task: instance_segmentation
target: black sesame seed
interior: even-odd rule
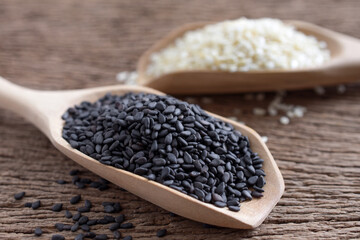
[[[31,209],[35,209],[34,210],[39,208],[41,206],[41,202],[42,201],[38,200],[34,202],[33,202],[31,207],[33,208]]]
[[[73,232],[77,231],[79,227],[79,223],[77,222],[71,227],[71,231]]]
[[[68,173],[72,176],[74,176],[78,174],[79,172],[79,170],[75,169],[73,170],[72,170]]]
[[[100,235],[96,235],[95,240],[107,240],[108,238],[106,234],[98,234]]]
[[[64,224],[60,223],[57,223],[56,222],[55,227],[58,231],[63,231],[64,227]]]
[[[75,196],[70,199],[70,203],[73,204],[74,204],[78,203],[81,199],[81,195],[77,195]]]
[[[20,193],[16,193],[14,196],[15,200],[20,200],[25,196],[25,192],[18,192]]]
[[[115,221],[118,223],[120,223],[124,222],[125,218],[123,214],[120,215],[115,218]]]
[[[84,239],[84,235],[81,233],[77,235],[76,234],[75,240],[83,240]]]
[[[36,236],[41,236],[42,234],[43,233],[41,228],[40,227],[36,227],[34,232]]]
[[[78,221],[81,217],[81,213],[75,213],[77,214],[73,215],[72,219],[75,221]]]
[[[31,208],[32,207],[32,203],[31,202],[27,202],[24,204],[24,208],[25,207]]]
[[[113,206],[111,205],[106,205],[104,208],[104,212],[107,213],[113,213],[115,210]]]
[[[84,206],[87,208],[91,208],[92,206],[92,205],[91,201],[87,200],[85,200]]]
[[[122,229],[126,229],[133,228],[133,224],[131,223],[124,223],[120,225],[121,230]]]
[[[53,234],[51,240],[65,240],[65,237],[61,235],[57,234],[54,235]]]
[[[87,216],[81,216],[79,220],[78,221],[80,225],[87,223],[89,219]]]
[[[58,203],[52,206],[52,211],[56,212],[60,212],[62,209],[63,204],[62,203]]]
[[[64,180],[60,179],[55,182],[62,185],[64,184],[66,184],[68,183]]]
[[[76,210],[81,213],[87,212],[90,212],[90,208],[86,207],[87,206],[84,206],[80,207]]]
[[[93,220],[89,220],[87,223],[88,226],[92,226],[97,224],[97,220],[95,219],[91,219]]]
[[[158,238],[159,237],[164,237],[167,233],[167,229],[162,229],[156,232],[158,233],[156,234]]]
[[[229,210],[236,212],[240,211],[240,207],[238,206],[228,206]]]
[[[132,240],[132,236],[128,235],[130,236],[126,236],[122,239],[125,240]]]
[[[90,227],[86,224],[84,224],[80,226],[83,231],[88,232],[90,231]]]
[[[109,229],[112,231],[113,231],[117,230],[120,226],[120,224],[116,222],[117,223],[112,223],[114,224],[110,225]]]
[[[115,240],[117,240],[121,238],[121,233],[118,231],[114,231],[113,234]]]

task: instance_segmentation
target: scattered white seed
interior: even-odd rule
[[[293,115],[299,118],[303,117],[305,112],[306,112],[306,108],[304,107],[297,106],[296,108],[295,106],[293,113],[295,114]]]
[[[325,94],[325,90],[324,87],[320,86],[318,86],[314,88],[315,93],[319,95],[324,95]]]
[[[269,142],[268,141],[268,137],[266,136],[261,136],[262,141],[265,143]]]
[[[346,92],[346,86],[344,85],[338,85],[337,88],[337,93],[342,94]]]
[[[276,108],[272,107],[268,107],[268,114],[271,116],[277,116],[278,112]]]
[[[213,103],[213,99],[208,97],[202,97],[201,100],[202,103],[205,104],[209,104]]]
[[[296,115],[292,112],[294,111],[287,111],[286,113],[287,117],[292,118]]]
[[[227,118],[234,121],[238,121],[237,117],[233,116],[229,116],[231,117],[229,117]]]
[[[125,72],[121,72],[116,75],[116,79],[118,82],[125,83],[128,78],[128,72],[124,71]]]
[[[283,115],[280,119],[280,123],[284,125],[288,125],[290,123],[290,119],[288,117],[284,116]]]
[[[254,108],[253,110],[253,114],[257,116],[264,116],[266,114],[266,110],[262,108]]]

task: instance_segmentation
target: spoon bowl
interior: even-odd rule
[[[214,114],[210,114],[222,120],[230,123],[244,135],[249,137],[251,149],[264,159],[263,168],[266,174],[267,183],[264,188],[265,192],[262,198],[242,203],[240,212],[233,212],[225,208],[218,208],[211,204],[205,203],[173,189],[130,172],[105,165],[73,148],[62,137],[62,130],[64,122],[61,118],[62,114],[69,108],[84,101],[94,102],[107,93],[122,94],[129,92],[141,92],[164,95],[164,93],[145,87],[111,86],[79,90],[57,91],[41,91],[24,88],[11,83],[0,77],[0,107],[10,110],[22,116],[39,128],[50,140],[55,147],[67,156],[82,166],[134,194],[169,211],[190,219],[218,226],[245,229],[250,229],[259,226],[269,214],[281,197],[284,191],[284,182],[281,174],[269,150],[255,131],[246,126]]]
[[[272,70],[241,72],[211,71],[209,70],[190,70],[176,71],[156,77],[148,76],[146,73],[150,60],[151,55],[170,45],[178,38],[182,36],[186,32],[201,28],[210,23],[195,23],[187,24],[175,30],[152,46],[149,50],[144,53],[139,60],[137,68],[138,76],[138,84],[156,89],[172,94],[209,94],[249,92],[282,90],[301,89],[309,88],[318,86],[333,85],[360,80],[360,40],[307,22],[289,20],[284,22],[296,27],[296,29],[308,35],[315,36],[318,40],[326,42],[331,54],[331,59],[327,62],[320,66],[310,68],[286,70]]]

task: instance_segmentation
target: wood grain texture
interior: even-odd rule
[[[306,106],[308,110],[304,118],[296,119],[288,126],[279,125],[277,117],[257,117],[251,114],[253,106],[264,106],[271,100],[272,94],[268,94],[264,102],[244,101],[243,95],[213,96],[213,103],[203,104],[200,97],[194,98],[205,109],[224,116],[234,116],[234,108],[241,108],[243,113],[236,116],[260,133],[269,137],[268,145],[275,158],[284,177],[286,188],[284,196],[265,222],[256,230],[206,229],[201,224],[179,217],[171,217],[167,212],[112,185],[109,191],[100,192],[94,189],[79,190],[71,184],[60,186],[53,182],[57,179],[70,180],[69,170],[80,167],[59,153],[39,131],[19,117],[7,111],[0,110],[0,239],[32,239],[34,227],[41,226],[44,232],[44,239],[48,239],[55,231],[54,224],[58,222],[71,223],[63,219],[63,213],[54,213],[49,210],[54,203],[63,201],[65,209],[76,210],[67,201],[79,191],[85,199],[90,199],[95,206],[90,216],[102,216],[100,202],[119,200],[128,219],[136,225],[134,229],[123,231],[123,236],[130,234],[136,239],[154,239],[157,229],[168,228],[169,234],[165,239],[238,239],[242,238],[267,239],[360,239],[360,84],[351,84],[345,94],[339,96],[332,87],[323,98],[310,91],[289,92],[285,102]],[[360,10],[360,2],[355,0],[336,1],[330,0],[307,1],[297,0],[265,1],[261,2],[228,0],[207,1],[203,0],[185,1],[99,1],[72,1],[68,0],[54,1],[38,0],[34,1],[2,0],[0,6],[0,75],[22,85],[39,89],[67,89],[114,84],[116,72],[135,69],[137,58],[154,42],[175,27],[188,22],[201,21],[215,21],[243,16],[252,17],[270,16],[286,19],[300,19],[360,38],[358,14]],[[44,206],[36,211],[22,207],[24,202],[40,199]],[[26,190],[26,197],[20,201],[13,200],[13,193]],[[93,231],[109,233],[108,226],[95,226]],[[82,175],[95,179],[96,175],[84,170]],[[67,239],[72,239],[76,234],[63,232]]]

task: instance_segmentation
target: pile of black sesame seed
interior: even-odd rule
[[[68,110],[63,116],[65,123],[63,129],[63,137],[75,148],[104,164],[132,172],[163,184],[207,203],[212,203],[219,207],[227,207],[233,211],[240,211],[240,202],[250,200],[254,197],[261,197],[265,183],[262,159],[250,149],[248,138],[237,131],[231,125],[209,115],[196,105],[190,104],[172,97],[141,93],[130,93],[120,96],[108,94],[94,103],[84,102]]]

